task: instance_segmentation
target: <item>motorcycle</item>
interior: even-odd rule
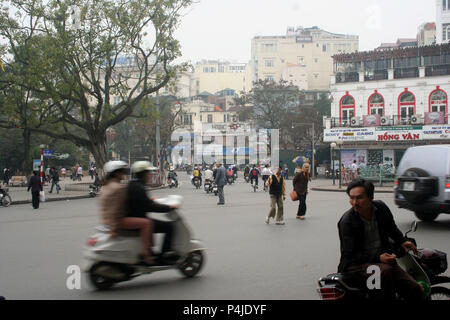
[[[178,183],[175,179],[171,178],[168,178],[167,185],[168,183],[169,188],[174,188],[172,187],[176,188],[178,187]]]
[[[230,186],[233,182],[234,182],[233,177],[234,176],[227,176],[227,181]]]
[[[97,233],[89,238],[83,252],[82,270],[87,273],[91,284],[98,289],[105,290],[110,288],[117,283],[127,281],[139,276],[165,270],[176,269],[183,275],[188,278],[193,277],[198,274],[205,262],[205,245],[199,240],[192,239],[192,233],[178,209],[170,211],[166,215],[174,224],[174,235],[172,248],[175,252],[178,258],[168,262],[157,259],[158,263],[149,266],[141,263],[140,256],[142,245],[140,235],[138,230],[121,230],[116,238],[111,237],[109,228],[102,226],[96,227]],[[175,204],[180,205],[182,198],[181,196],[172,195],[165,198],[157,199],[156,202],[167,205]]]
[[[213,192],[212,191],[212,185],[211,180],[207,179],[205,179],[204,188],[204,189],[206,192],[207,193]]]
[[[92,197],[97,197],[95,196],[99,193],[100,187],[97,185],[92,185],[94,184],[90,185],[89,186],[89,196]]]
[[[212,186],[212,191],[215,195],[216,197],[218,194],[218,187],[216,183],[213,183]]]
[[[9,192],[9,188],[1,188],[0,186],[0,205],[4,206],[5,207],[9,207],[12,202],[12,200],[8,192]]]
[[[244,180],[245,178],[246,183],[249,183],[250,180],[249,173],[245,173],[244,176]]]
[[[233,182],[237,182],[236,181],[238,177],[237,173],[234,173],[233,176]]]
[[[201,187],[201,183],[199,178],[198,177],[194,177],[193,182],[193,183],[197,190],[198,189]]]
[[[418,249],[418,255],[409,252],[405,253],[400,247],[396,252],[398,265],[406,271],[419,283],[424,287],[427,300],[450,300],[450,289],[439,285],[445,283],[450,283],[450,277],[440,275],[447,270],[447,260],[446,253],[433,249]],[[371,290],[367,288],[366,280],[362,276],[351,273],[333,273],[319,279],[318,284],[319,285],[317,290],[322,300],[359,300],[371,298]],[[405,233],[405,238],[416,245],[415,239],[406,237],[408,233],[417,230],[417,222],[414,220],[409,231]],[[395,299],[401,298],[396,294]]]

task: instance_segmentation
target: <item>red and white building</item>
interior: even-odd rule
[[[416,145],[444,143],[450,143],[450,124],[448,98],[450,91],[450,44],[403,48],[384,51],[359,52],[334,56],[334,73],[332,77],[330,90],[332,98],[331,117],[324,119],[324,142],[344,141],[342,154],[347,162],[355,160],[363,165],[387,164],[397,166],[406,148]]]

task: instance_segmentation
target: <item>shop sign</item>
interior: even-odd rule
[[[339,140],[348,141],[375,141],[375,128],[335,128],[331,129],[324,129],[324,142],[331,142]]]
[[[433,140],[450,139],[450,125],[428,125],[423,127],[423,139],[429,140]]]
[[[402,130],[397,131],[391,130],[393,131],[377,131],[376,136],[377,141],[411,141],[422,140],[422,131],[420,130],[408,130],[410,131]]]

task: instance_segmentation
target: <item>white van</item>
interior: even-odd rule
[[[450,213],[450,145],[429,145],[408,148],[405,153],[397,169],[397,178],[395,184],[395,203],[401,208],[405,208],[414,212],[418,219],[425,221],[431,221],[437,218],[440,213]]]

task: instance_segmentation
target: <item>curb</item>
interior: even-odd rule
[[[87,195],[70,196],[57,198],[47,198],[45,202],[61,201],[74,200],[90,198],[95,198],[88,195],[90,194],[85,194]],[[11,205],[17,205],[33,203],[31,199],[28,200],[23,200],[13,201],[12,200]],[[167,188],[167,186],[163,186],[159,187],[152,188],[148,191],[158,190]]]
[[[341,190],[337,189],[321,188],[319,187],[312,187],[311,190],[318,191],[335,192],[346,192],[346,188],[340,189]],[[394,190],[377,190],[375,186],[375,190],[374,193],[394,193]]]

